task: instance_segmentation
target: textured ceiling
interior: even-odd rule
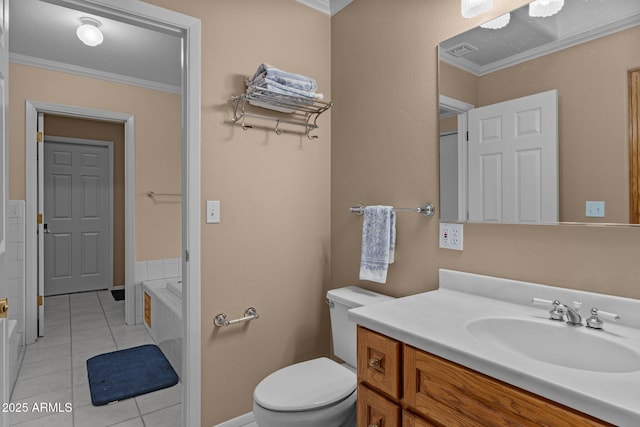
[[[511,20],[505,28],[497,30],[485,29],[478,27],[440,43],[440,57],[445,61],[478,75],[484,74],[535,57],[611,33],[640,23],[640,0],[566,0],[563,9],[555,16],[544,18],[530,18],[527,5],[511,13]],[[449,50],[464,45],[470,53],[456,59],[445,52]]]

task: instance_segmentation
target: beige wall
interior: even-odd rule
[[[437,43],[526,2],[518,0],[495,1],[492,13],[468,21],[460,16],[459,2],[447,0],[404,0],[392,3],[382,0],[357,0],[332,19],[332,72],[334,96],[332,186],[332,282],[334,286],[357,283],[361,219],[345,213],[346,208],[359,202],[368,204],[387,203],[399,206],[416,206],[427,200],[438,202]],[[398,216],[398,238],[395,264],[391,265],[388,284],[360,283],[368,288],[397,295],[405,295],[437,288],[437,269],[448,268],[638,298],[640,267],[636,258],[640,240],[640,228],[565,225],[547,226],[464,225],[464,252],[438,249],[438,221],[405,213]]]
[[[124,132],[124,125],[120,123],[107,122],[46,114],[44,120],[44,124],[47,136],[55,136],[96,140],[109,141],[113,143],[113,155],[114,159],[113,172],[113,284],[117,286],[125,284],[125,235],[124,212],[124,177],[125,173],[124,156],[125,149]]]
[[[133,114],[135,123],[136,217],[136,260],[148,260],[181,257],[181,214],[180,201],[172,200],[155,202],[146,196],[147,191],[179,193],[181,189],[180,139],[181,119],[179,95],[37,68],[11,63],[10,68],[10,77],[9,198],[25,200],[25,100],[55,103]]]
[[[304,137],[254,129],[245,131],[228,123],[233,111],[228,98],[244,91],[244,77],[253,74],[260,63],[267,62],[282,69],[313,76],[327,99],[331,99],[330,18],[293,0],[253,1],[153,0],[149,2],[202,19],[202,204],[208,199],[221,200],[221,224],[202,224],[202,425],[208,427],[251,410],[253,387],[272,371],[297,361],[329,354],[328,312],[324,296],[329,285],[330,257],[330,200],[331,110],[319,118],[318,140],[311,141]],[[261,318],[246,325],[222,329],[213,327],[212,320],[215,313],[224,312],[233,318],[240,316],[248,306],[255,306]]]
[[[446,64],[440,64],[440,93],[480,106],[486,105],[557,88],[559,97],[560,220],[567,222],[602,222],[629,223],[628,126],[628,82],[627,71],[640,67],[640,50],[635,48],[640,37],[640,27],[636,27],[477,78]],[[601,200],[606,202],[606,216],[602,219],[585,217],[585,204],[586,200]]]

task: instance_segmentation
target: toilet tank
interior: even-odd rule
[[[390,300],[395,298],[354,286],[349,286],[328,291],[326,296],[330,307],[330,313],[334,354],[352,367],[356,368],[356,353],[357,349],[356,324],[348,319],[347,311],[352,308],[368,305]]]

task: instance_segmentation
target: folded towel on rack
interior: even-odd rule
[[[272,66],[266,63],[264,63],[259,66],[251,80],[255,80],[260,77],[269,79],[281,84],[305,91],[315,91],[317,88],[317,82],[312,78],[304,75],[287,72]]]
[[[395,241],[395,213],[392,206],[367,206],[364,210],[363,228],[361,252],[360,274],[359,275],[360,280],[367,280],[382,283],[386,283],[388,265],[394,261]]]
[[[323,94],[312,91],[304,90],[282,84],[276,81],[266,77],[259,77],[250,81],[250,84],[258,88],[264,88],[284,95],[293,96],[297,96],[311,99],[312,100],[321,100],[324,98]]]

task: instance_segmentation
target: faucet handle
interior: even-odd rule
[[[532,303],[535,305],[547,305],[547,306],[551,305],[554,307],[549,311],[550,319],[553,320],[563,320],[566,308],[559,300],[552,301],[550,300],[539,298],[532,298]]]
[[[620,316],[614,313],[599,310],[595,307],[591,309],[591,316],[587,319],[586,323],[587,327],[594,329],[602,329],[603,322],[599,317],[607,318],[607,320],[618,321],[620,318]]]

